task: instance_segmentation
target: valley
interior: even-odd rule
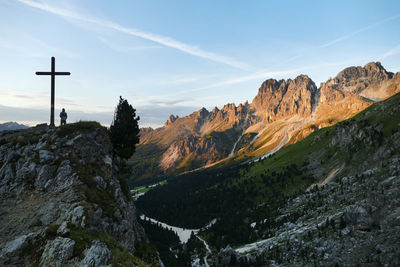
[[[359,0],[311,1],[98,1],[0,0],[0,54],[1,58],[0,95],[0,267],[277,267],[318,266],[395,267],[400,263],[400,0],[366,1]]]
[[[199,228],[215,217],[217,221],[210,228],[199,231],[197,235],[204,239],[211,248],[212,254],[208,259],[208,264],[218,266],[224,258],[228,262],[246,262],[251,266],[261,266],[275,263],[288,265],[312,262],[319,264],[333,264],[340,259],[340,248],[330,240],[337,239],[342,240],[344,246],[352,246],[357,256],[345,259],[348,264],[373,260],[383,263],[393,260],[396,254],[393,248],[399,245],[393,232],[400,224],[396,217],[400,194],[396,186],[400,172],[400,137],[400,95],[398,94],[385,101],[376,103],[354,117],[332,126],[317,130],[301,141],[284,147],[278,151],[262,159],[242,164],[216,165],[206,169],[168,177],[166,185],[154,188],[136,201],[136,207],[148,216],[171,225],[187,228]],[[366,257],[369,246],[378,246],[380,238],[389,238],[378,250],[384,250],[387,257],[380,255]],[[387,195],[391,195],[390,205],[380,212],[383,199],[387,199]],[[376,239],[368,239],[367,235],[374,235]]]

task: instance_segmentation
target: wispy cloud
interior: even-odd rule
[[[176,94],[179,95],[202,90],[215,88],[236,84],[242,83],[253,80],[263,80],[269,78],[276,78],[288,75],[292,75],[298,73],[306,68],[300,68],[298,69],[286,70],[273,72],[264,70],[265,71],[259,71],[252,74],[240,76],[240,77],[229,78],[212,84],[201,87],[188,90],[181,91]]]
[[[9,30],[0,29],[0,34],[3,38],[0,39],[0,47],[23,55],[35,58],[48,58],[48,54],[50,53],[54,55],[62,55],[63,57],[76,58],[79,56],[77,54],[67,50],[66,49],[53,46],[29,34],[21,33],[18,34],[18,38],[14,38],[15,33],[11,34]],[[29,43],[29,46],[25,45]]]
[[[216,78],[221,77],[222,74],[219,74],[214,73],[210,74],[193,74],[173,75],[175,76],[168,75],[168,76],[157,79],[152,78],[151,80],[147,80],[145,81],[146,85],[163,86],[173,86],[178,85],[189,84],[205,82],[212,80]]]
[[[176,40],[170,37],[147,32],[133,28],[126,27],[114,22],[89,16],[69,10],[56,7],[45,3],[29,0],[16,0],[21,3],[62,17],[64,18],[82,22],[95,24],[108,29],[149,40],[162,45],[173,48],[186,53],[230,66],[241,69],[248,69],[249,67],[247,64],[232,58],[203,50],[199,47]]]
[[[182,98],[180,99],[155,99],[148,101],[152,104],[163,105],[169,106],[178,104],[194,100],[190,98]]]
[[[61,105],[64,105],[76,107],[83,107],[82,105],[78,104],[74,101],[70,99],[62,98],[56,98],[57,103]]]
[[[320,45],[320,48],[328,47],[335,44],[350,38],[358,34],[363,32],[380,25],[396,19],[400,18],[400,14],[396,14],[398,15],[392,16],[390,17],[374,23],[365,27],[347,34],[335,39],[328,42],[324,44]]]
[[[396,46],[384,53],[381,57],[382,59],[398,54],[400,54],[400,44]]]
[[[117,52],[125,53],[129,53],[131,52],[147,50],[160,48],[161,47],[157,45],[137,46],[131,46],[121,45],[111,41],[102,37],[98,37],[98,39],[102,42],[108,47],[113,50]]]
[[[20,94],[9,94],[8,96],[15,98],[24,99],[32,100],[31,99],[33,98],[31,96]]]

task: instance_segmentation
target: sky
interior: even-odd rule
[[[56,76],[56,116],[64,107],[69,115],[68,122],[83,120],[96,120],[107,126],[111,124],[114,111],[120,95],[129,101],[141,118],[139,123],[141,127],[161,127],[171,114],[185,116],[203,107],[210,109],[230,103],[237,104],[253,100],[262,82],[268,79],[294,79],[297,75],[306,74],[318,85],[349,66],[362,66],[372,61],[380,61],[388,71],[400,72],[400,1],[347,1],[319,1],[255,0],[251,1],[215,0],[190,1],[180,0],[113,1],[101,0],[60,0],[56,1],[22,0],[0,0],[0,123],[10,121],[32,125],[48,122],[50,105],[50,76],[35,76],[35,71],[50,71],[50,60],[53,55],[56,59],[56,71],[70,71],[72,76]]]

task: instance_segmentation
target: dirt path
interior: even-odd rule
[[[310,190],[316,186],[320,187],[325,185],[330,182],[334,180],[337,174],[344,168],[345,164],[343,162],[343,164],[331,170],[327,176],[326,177],[326,178],[321,181],[317,183],[315,183],[309,186],[306,191],[308,191]]]
[[[236,142],[235,142],[233,147],[232,150],[228,156],[229,157],[233,156],[237,145],[241,139],[245,134],[245,132],[243,132],[239,137]]]
[[[206,256],[204,257],[204,261],[206,266],[209,267],[207,260],[207,257],[212,253],[208,245],[205,240],[198,235],[196,235],[197,238],[203,242],[206,248],[207,252]]]

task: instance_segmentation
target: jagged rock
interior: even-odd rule
[[[74,137],[74,138],[70,140],[65,143],[67,146],[72,146],[76,140],[80,139],[82,136],[82,134],[80,134]]]
[[[141,166],[144,160],[149,167],[138,175],[159,175],[166,171],[171,172],[180,172],[208,165],[225,158],[245,155],[250,152],[252,156],[261,156],[266,153],[265,148],[269,147],[270,151],[278,149],[288,143],[293,143],[301,140],[316,130],[349,118],[371,105],[375,101],[385,99],[400,91],[400,73],[394,74],[386,71],[379,62],[371,62],[362,67],[352,67],[344,69],[335,77],[328,80],[318,88],[308,76],[300,75],[294,79],[282,80],[269,79],[262,83],[257,95],[250,104],[246,101],[243,105],[227,104],[220,109],[216,107],[210,112],[204,108],[180,119],[172,115],[164,126],[156,129],[141,129],[141,142],[137,149],[144,153],[152,156],[145,159],[134,155],[131,161]],[[255,134],[256,137],[252,138],[230,153],[241,134]],[[367,144],[373,143],[375,139],[363,140],[363,136],[369,136],[366,132],[360,131],[357,138]],[[339,143],[344,146],[349,144],[333,140],[332,146]],[[226,138],[225,133],[237,132],[230,138]],[[192,140],[204,145],[192,146]],[[214,138],[210,144],[209,140],[210,136]],[[382,150],[382,155],[390,152]],[[205,150],[205,144],[209,150]]]
[[[340,264],[347,266],[375,263],[390,266],[399,262],[400,219],[400,181],[397,176],[388,176],[388,170],[392,168],[391,163],[397,163],[400,141],[397,135],[393,134],[385,139],[382,144],[363,148],[370,153],[362,157],[363,161],[359,166],[351,165],[347,167],[347,175],[316,190],[306,192],[288,202],[284,208],[279,209],[279,216],[275,218],[275,223],[280,226],[267,230],[274,233],[271,237],[253,244],[249,244],[236,250],[242,253],[250,252],[254,255],[261,255],[265,261],[265,265],[294,266],[305,266],[313,263],[314,259],[318,259],[319,265],[326,266]],[[382,149],[386,150],[390,147],[396,152],[385,154],[377,161],[374,155],[379,154]],[[338,128],[357,130],[356,127],[344,125]],[[287,220],[289,218],[296,218],[292,226]],[[338,130],[334,134],[341,137],[343,132]],[[400,107],[396,104],[391,107],[396,110]],[[366,132],[365,138],[374,132]],[[314,159],[316,154],[309,157]]]
[[[179,117],[178,115],[176,116],[175,117],[172,113],[167,121],[166,120],[165,126],[166,126],[170,125],[176,121]]]
[[[369,229],[372,220],[366,209],[360,206],[356,206],[354,207],[350,207],[346,210],[345,215],[345,219],[347,224],[352,225],[358,228],[363,229]]]
[[[107,155],[103,158],[103,162],[108,165],[111,166],[112,166],[112,158],[108,155]]]
[[[54,153],[51,152],[47,150],[40,150],[39,153],[40,163],[47,163],[51,162],[55,160],[55,156]]]
[[[44,190],[50,186],[54,181],[54,174],[56,170],[56,166],[45,165],[40,168],[39,172],[34,184],[37,189],[40,190]]]
[[[82,222],[84,214],[84,210],[83,206],[79,206],[75,208],[74,209],[71,215],[71,223],[76,225],[79,226]]]
[[[80,263],[81,266],[95,267],[110,266],[112,265],[107,265],[107,262],[112,258],[112,254],[111,252],[106,245],[98,240],[94,240],[92,243],[91,247],[85,250],[84,253],[85,257],[84,258]]]
[[[228,245],[228,246],[220,250],[220,251],[217,256],[217,265],[222,266],[224,266],[230,264],[232,257],[235,257],[235,259],[239,259],[240,257],[239,253],[234,250],[233,248]]]
[[[388,187],[391,186],[396,179],[398,180],[400,178],[396,176],[392,176],[381,182],[381,183],[384,187]]]
[[[6,243],[0,253],[0,258],[7,256],[13,253],[26,247],[28,241],[34,236],[36,236],[32,233],[28,234],[19,236],[13,240]]]
[[[67,221],[64,221],[57,230],[57,234],[61,236],[65,236],[65,235],[69,234],[70,230],[67,227]]]
[[[107,265],[109,260],[126,253],[134,254],[136,242],[147,242],[143,228],[138,224],[132,198],[124,194],[119,180],[118,161],[112,162],[112,147],[107,131],[99,125],[92,128],[84,124],[81,130],[79,124],[69,126],[75,131],[66,134],[61,128],[34,127],[26,130],[0,133],[0,245],[1,251],[0,266],[22,266],[28,263],[34,266],[64,266]],[[86,247],[86,254],[79,255],[73,254],[74,243],[78,241]],[[99,233],[100,243],[93,243],[92,233]],[[106,246],[118,246],[115,256]],[[83,240],[73,240],[82,233],[87,237]],[[40,140],[35,143],[27,140]],[[85,263],[80,263],[85,257]]]
[[[13,163],[17,161],[19,159],[20,155],[17,153],[13,151],[12,152],[8,154],[7,158],[7,162],[9,163]]]
[[[106,183],[102,177],[97,175],[96,177],[95,175],[95,179],[98,184],[101,188],[106,189],[107,184]]]
[[[28,182],[32,182],[35,180],[36,174],[36,164],[33,162],[29,163],[27,163],[16,171],[16,179],[19,180],[24,180]]]
[[[68,238],[58,237],[56,239],[47,241],[45,248],[41,256],[40,262],[40,266],[63,266],[67,265],[68,261],[72,258],[75,241]]]
[[[253,100],[252,104],[257,110],[257,114],[262,117],[265,121],[270,122],[274,121],[278,119],[295,115],[306,117],[310,115],[315,105],[315,97],[317,92],[317,88],[313,81],[307,75],[300,75],[293,80],[289,79],[287,81],[283,80],[278,81],[273,79],[270,79],[264,82],[261,86],[258,94]]]

